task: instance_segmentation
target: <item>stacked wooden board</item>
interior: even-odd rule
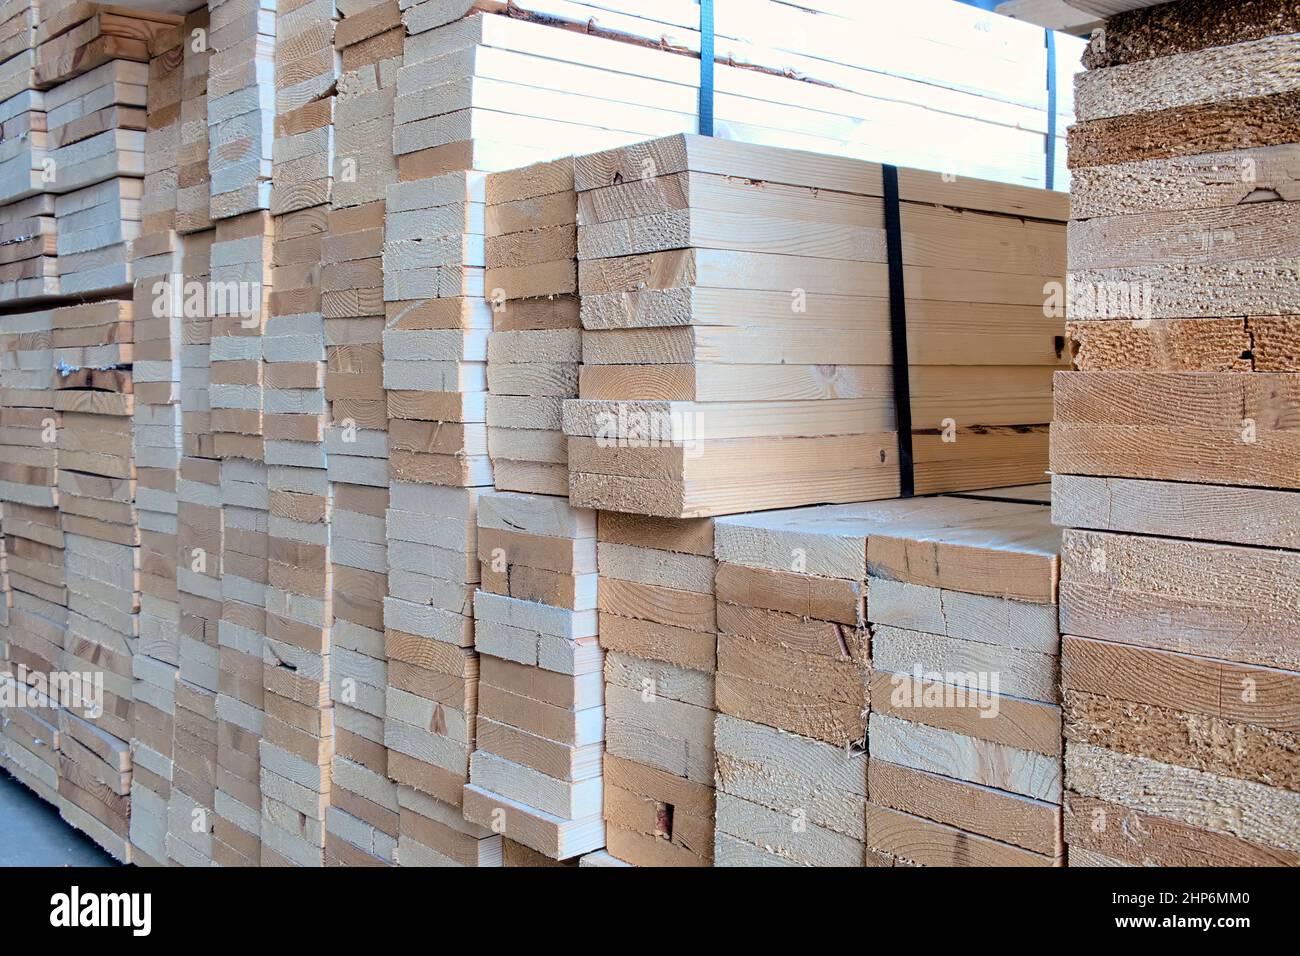
[[[327,468],[334,500],[330,534],[332,579],[331,692],[334,714],[334,751],[331,766],[331,798],[326,820],[326,863],[333,865],[391,865],[396,862],[402,812],[398,785],[389,778],[384,729],[388,680],[388,656],[384,628],[384,599],[388,592],[386,515],[390,506],[387,425],[382,376],[383,299],[381,261],[386,189],[396,178],[396,163],[391,151],[392,101],[402,50],[402,32],[395,4],[338,3],[333,42],[341,63],[334,109],[334,143],[331,202],[321,260],[321,310],[324,323]]]
[[[1294,757],[1300,717],[1300,584],[1296,577],[1300,497],[1294,423],[1300,401],[1294,258],[1297,135],[1294,120],[1294,58],[1300,21],[1292,4],[1262,2],[1241,13],[1202,3],[1181,2],[1113,17],[1090,48],[1076,90],[1080,121],[1071,132],[1072,208],[1068,329],[1077,370],[1057,375],[1052,450],[1054,518],[1064,531],[1060,598],[1066,754],[1066,835],[1071,865],[1294,865],[1300,861],[1300,787]]]
[[[1049,62],[1040,30],[937,0],[925,0],[904,10],[883,10],[854,4],[735,1],[718,6],[715,18],[715,128],[721,137],[846,156],[865,157],[1036,186],[1046,183],[1047,84],[1026,84],[1024,77],[1047,77]],[[606,129],[606,142],[593,149],[696,129],[700,45],[698,5],[682,0],[646,5],[626,0],[518,0],[403,3],[408,31],[428,37],[455,27],[479,47],[425,88],[444,85],[443,120],[410,131],[423,142],[482,139],[479,153],[528,150],[514,165],[565,154],[564,139],[589,121]],[[1071,111],[1068,81],[1058,97],[1054,172],[1057,183],[1066,178],[1063,137]],[[1075,70],[1082,40],[1061,36],[1053,68],[1063,81]],[[969,144],[969,150],[953,151],[953,142]]]
[[[714,702],[717,632],[714,592],[715,567],[712,519],[669,519],[603,512],[598,523],[600,642],[606,653],[605,811],[607,848],[611,857],[634,866],[712,866],[714,850]]]
[[[132,245],[134,354],[132,372],[135,400],[133,450],[136,463],[136,508],[140,542],[140,641],[132,658],[133,688],[132,735],[133,757],[131,839],[134,861],[160,865],[166,862],[166,811],[173,775],[175,685],[178,678],[180,614],[177,563],[182,414],[180,400],[183,299],[181,240],[176,230],[176,178],[181,128],[183,54],[178,34],[173,45],[150,60],[147,90],[144,195],[141,202],[141,233]]]
[[[269,208],[277,92],[275,84],[276,6],[271,0],[208,0],[209,21],[204,45],[209,47],[207,97],[209,205],[212,219],[222,219]]]
[[[3,443],[3,502],[0,525],[4,538],[7,624],[4,629],[4,677],[19,687],[28,683],[27,674],[47,674],[59,668],[68,616],[63,534],[58,515],[58,429],[62,415],[54,410],[53,314],[50,310],[8,314],[0,318],[0,341],[3,345],[3,361],[0,365],[0,439]],[[39,694],[24,711],[6,708],[3,719],[2,765],[15,777],[56,807],[59,803],[58,704]]]
[[[968,866],[1035,866],[1064,864],[1061,830],[1062,754],[1058,680],[1060,643],[1056,602],[1060,532],[1052,526],[1046,502],[1015,502],[1010,488],[991,500],[938,497],[908,523],[872,535],[867,544],[867,616],[871,629],[871,666],[867,679],[870,699],[867,845],[873,851],[919,865]]]
[[[572,158],[488,175],[485,192],[485,295],[492,306],[493,331],[488,340],[488,445],[497,489],[565,496],[568,492],[568,457],[565,437],[560,427],[562,399],[577,397],[581,344],[577,294],[576,192]]]
[[[43,92],[26,90],[0,103],[0,198],[6,204],[42,192],[49,141]]]
[[[892,371],[890,296],[882,167],[878,165],[692,136],[678,136],[582,157],[577,161],[579,281],[584,321],[581,400],[565,404],[572,496],[584,506],[678,517],[724,514],[746,509],[894,497],[900,490],[900,459]],[[1039,480],[1045,468],[1051,373],[1062,361],[1061,323],[1043,315],[1043,286],[1061,281],[1060,204],[1054,196],[994,183],[948,182],[938,174],[899,171],[902,264],[908,338],[909,406],[916,490],[927,493]]]
[[[132,660],[139,642],[139,534],[135,503],[136,469],[133,445],[133,308],[130,300],[112,300],[55,309],[52,314],[52,342],[56,369],[54,407],[63,413],[57,434],[59,523],[62,533],[68,620],[57,670],[89,674],[103,684],[101,712],[85,720],[61,710],[60,814],[123,861],[130,861],[129,824],[133,683]],[[108,791],[97,791],[91,780],[102,782]]]
[[[599,644],[593,588],[596,565],[596,515],[591,510],[572,508],[564,498],[508,492],[485,493],[478,500],[478,548],[482,565],[480,586],[474,596],[474,644],[478,654],[477,715],[468,723],[467,738],[473,746],[463,804],[465,818],[553,860],[569,860],[604,846],[602,747],[605,731],[604,654]],[[446,712],[446,733],[457,741],[461,716]],[[390,690],[390,711],[396,706]]]
[[[662,327],[606,325],[614,299],[579,305],[576,264],[588,235],[600,270],[689,252],[848,262],[885,242],[881,169],[849,188],[805,174],[845,160],[674,139],[687,161],[581,186],[581,163],[553,158],[693,129],[698,61],[692,62],[694,4],[635,5],[606,0],[586,31],[560,29],[597,5],[547,0],[520,4],[313,2],[266,7],[229,0],[188,20],[178,79],[159,51],[147,65],[139,228],[107,235],[107,248],[130,241],[135,284],[131,435],[140,635],[131,667],[133,775],[152,820],[131,822],[137,860],[191,864],[606,865],[936,862],[872,844],[866,748],[868,537],[929,533],[920,513],[946,513],[936,499],[890,505],[908,518],[886,521],[872,504],[845,506],[873,517],[808,567],[796,554],[746,550],[770,531],[757,516],[731,520],[732,560],[716,565],[713,518],[604,512],[570,502],[560,402],[576,397],[634,405],[643,393],[593,399],[581,387],[622,378],[663,402],[661,373],[754,376],[809,365],[878,370],[882,406],[890,403],[887,285],[881,280],[825,329],[797,307],[799,285],[787,281],[761,310],[700,305],[714,289],[692,286]],[[1043,467],[1045,376],[1060,360],[1061,317],[1038,315],[1044,285],[1061,279],[1059,202],[963,178],[982,163],[1025,182],[1031,163],[973,149],[959,176],[900,172],[916,474],[921,491],[1037,479]],[[775,30],[721,5],[720,132],[773,145],[821,148],[839,135],[830,111],[925,84],[875,71],[870,93],[797,82],[770,64],[810,63],[793,31],[811,12],[770,2]],[[8,583],[24,646],[41,652],[83,592],[112,594],[60,513],[91,509],[99,522],[120,510],[85,484],[44,504],[32,470],[13,471],[34,505],[7,502],[0,518],[26,569],[52,579],[50,608]],[[122,800],[87,810],[53,769],[66,739],[69,781],[109,781],[120,753],[51,707],[38,708],[46,724],[9,721],[29,777],[120,840]],[[39,390],[42,321],[4,316],[5,376]],[[204,284],[198,310],[144,311],[144,281],[173,271]],[[33,448],[55,399],[20,393],[5,448]],[[815,554],[827,544],[813,507],[787,536]],[[1003,98],[992,124],[1007,127],[1042,109]],[[865,81],[871,69],[827,59],[820,75]],[[876,206],[869,222],[819,212],[840,203]],[[843,12],[821,11],[820,41],[855,22]],[[907,159],[844,139],[830,153]],[[763,253],[765,219],[794,230]],[[945,89],[945,108],[996,95]],[[921,747],[929,725],[902,715],[907,737]],[[770,347],[807,360],[728,357]],[[55,215],[54,202],[22,209],[24,220]],[[872,362],[840,358],[871,338]],[[889,140],[883,110],[863,127]],[[949,828],[963,822],[891,806]],[[725,509],[772,507],[759,494]],[[1042,146],[1032,120],[1014,135]],[[733,153],[779,157],[731,165]],[[986,300],[1002,282],[1015,294]]]
[[[920,501],[791,509],[716,519],[714,525],[717,563],[716,784],[715,866],[857,866],[878,862],[865,848],[867,698],[863,676],[870,650],[863,612],[868,535],[922,506]]]
[[[59,294],[55,235],[55,197],[48,193],[40,193],[0,207],[0,247],[5,261],[0,266],[0,289],[7,303],[15,305]]]

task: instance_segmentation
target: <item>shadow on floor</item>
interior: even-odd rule
[[[57,809],[43,800],[4,770],[0,770],[0,867],[42,866],[107,867],[120,865],[92,841],[61,818]]]

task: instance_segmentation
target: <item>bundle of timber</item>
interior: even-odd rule
[[[920,493],[1037,481],[1045,469],[1052,369],[1061,363],[1061,320],[1043,316],[1044,285],[1059,282],[1063,267],[1062,204],[1057,194],[898,170],[897,207],[886,187],[893,171],[869,163],[690,136],[677,136],[577,159],[579,278],[583,323],[581,400],[565,402],[572,497],[582,506],[677,517],[733,513],[745,509],[894,497],[910,473]],[[891,296],[904,299],[892,320],[906,322],[910,389],[902,392],[913,427],[899,442],[892,361]],[[891,265],[902,270],[903,289],[891,288]],[[899,234],[889,233],[890,211],[899,213]]]
[[[69,193],[118,176],[143,177],[147,98],[148,64],[113,59],[95,69],[52,88],[43,94],[48,130],[48,159],[42,180],[48,192]]]
[[[60,814],[84,831],[120,859],[130,860],[128,824],[132,729],[133,661],[139,641],[140,575],[139,530],[135,506],[136,466],[133,453],[133,309],[130,300],[111,299],[52,311],[52,342],[56,371],[54,407],[63,413],[56,440],[58,463],[58,514],[63,536],[63,568],[67,591],[67,624],[58,670],[89,675],[103,686],[101,712],[61,723]],[[95,813],[93,779],[105,785],[116,800],[109,799],[109,814]],[[99,764],[108,761],[108,773]]]
[[[389,778],[399,785],[399,833],[396,859],[403,865],[418,865],[431,854],[470,862],[499,853],[489,829],[450,826],[450,819],[461,816],[462,790],[468,779],[478,692],[479,660],[473,649],[472,601],[479,578],[476,518],[479,489],[442,487],[399,480],[394,473],[386,518],[389,593],[384,599],[385,650],[388,659],[384,725]]]
[[[1063,527],[1061,610],[1065,731],[1066,836],[1071,865],[1219,863],[1241,865],[1300,864],[1300,783],[1294,757],[1300,726],[1300,580],[1295,571],[1300,543],[1300,478],[1293,430],[1300,399],[1296,303],[1296,56],[1300,25],[1294,3],[1261,1],[1244,12],[1182,0],[1113,17],[1088,52],[1077,92],[1080,123],[1070,133],[1074,220],[1070,226],[1069,336],[1078,370],[1057,375],[1052,450],[1054,520]]]
[[[212,51],[207,63],[208,174],[210,185],[210,213],[214,221],[269,208],[276,99],[275,74],[276,6],[273,0],[209,0],[207,43]]]
[[[717,633],[713,520],[708,518],[679,520],[603,512],[598,521],[599,637],[606,654],[605,796],[606,845],[611,856],[626,864],[650,866],[710,866],[714,857],[714,736]]]
[[[183,60],[181,85],[180,136],[177,165],[176,230],[183,234],[209,229],[212,223],[210,212],[210,184],[207,97],[211,47],[206,41],[209,19],[207,7],[201,7],[185,17],[182,29]]]
[[[142,11],[78,0],[43,0],[35,39],[37,43],[34,60],[35,80],[40,88],[46,88],[91,71],[111,61],[133,61],[146,64],[153,55],[176,44],[181,17],[153,11]]]
[[[1058,676],[1060,646],[1056,602],[1060,535],[1043,503],[940,497],[910,522],[872,535],[867,544],[867,615],[871,628],[871,648],[867,844],[870,849],[918,865],[999,866],[1064,865],[1061,829],[1061,715]]]
[[[122,177],[105,180],[97,185],[57,196],[55,203],[59,284],[62,293],[83,295],[125,291],[132,285],[132,245],[140,229],[140,204],[143,193],[143,179]]]
[[[714,526],[717,563],[716,782],[715,864],[721,866],[855,866],[879,862],[864,849],[867,758],[863,745],[866,732],[867,704],[863,675],[869,652],[863,605],[866,575],[866,539],[875,529],[924,506],[918,501],[795,509],[716,519]]]
[[[9,203],[42,192],[50,139],[47,133],[47,119],[43,92],[26,90],[0,103],[0,202]],[[5,262],[11,262],[22,257],[7,251]],[[3,236],[0,242],[7,243],[12,239]]]
[[[18,54],[33,49],[37,42],[37,27],[40,21],[40,4],[35,0],[5,0],[0,6],[0,61],[7,60]]]
[[[1041,31],[961,5],[929,0],[898,11],[858,5],[792,4],[777,0],[738,0],[718,5],[715,18],[714,125],[718,136],[837,155],[876,159],[1035,186],[1044,185],[1050,155],[1056,181],[1065,179],[1063,133],[1072,113],[1069,85],[1063,82],[1053,126],[1045,84],[1025,83],[1025,77],[1045,77],[1049,67]],[[410,128],[400,133],[399,152],[462,143],[473,150],[477,168],[503,168],[492,157],[514,152],[516,165],[573,153],[573,136],[587,136],[586,123],[603,128],[602,141],[585,148],[595,150],[696,129],[700,68],[700,7],[689,0],[671,0],[650,5],[622,0],[587,3],[568,0],[402,1],[403,19],[412,37],[407,46],[444,54],[418,87],[423,95],[410,101]],[[1061,36],[1052,70],[1067,76],[1075,67],[1082,41]],[[953,152],[954,141],[971,147]]]
[[[136,504],[140,544],[140,640],[132,659],[133,686],[132,741],[133,756],[131,838],[134,861],[160,865],[166,862],[166,808],[173,776],[175,686],[179,671],[178,639],[181,617],[177,586],[177,558],[182,412],[180,404],[181,326],[183,318],[181,239],[176,232],[177,168],[180,147],[183,55],[178,33],[174,45],[150,59],[147,91],[144,195],[141,202],[141,235],[132,245],[134,349],[132,371],[135,400],[133,450],[136,466]]]
[[[333,162],[334,87],[338,76],[332,0],[277,6],[275,33],[275,140],[270,211],[275,214],[272,259],[274,289],[262,344],[264,384],[263,429],[269,498],[264,689],[266,714],[260,752],[262,802],[261,865],[321,866],[325,863],[335,725],[331,688],[334,631],[332,533],[335,487],[328,472],[325,433],[329,418],[325,387],[326,333],[323,311],[322,261],[329,228]]]
[[[55,213],[55,196],[48,193],[39,193],[0,207],[0,295],[7,304],[16,305],[58,295],[59,289]]]
[[[497,489],[534,493],[568,495],[568,458],[565,436],[560,428],[562,399],[577,397],[581,344],[577,292],[576,200],[573,159],[562,160],[489,175],[486,182],[486,251],[485,290],[492,307],[493,331],[488,340],[488,444]]]
[[[331,696],[334,712],[334,751],[331,766],[331,798],[326,820],[326,863],[332,865],[391,865],[396,862],[403,815],[399,787],[389,776],[385,729],[389,666],[384,627],[384,600],[388,592],[387,513],[390,506],[387,419],[382,380],[384,322],[381,262],[386,190],[396,179],[396,162],[391,150],[392,102],[402,50],[402,34],[395,5],[367,2],[339,3],[332,41],[341,61],[334,111],[332,190],[321,259],[321,311],[324,322],[327,467],[334,500],[330,539],[333,628],[331,632]],[[460,817],[457,808],[444,803],[436,813],[451,820]],[[407,814],[408,824],[421,818],[414,804]]]
[[[570,507],[564,498],[498,491],[481,496],[478,503],[478,544],[483,580],[474,597],[475,646],[479,654],[478,718],[468,734],[475,743],[464,793],[464,817],[553,860],[568,860],[604,846],[602,751],[605,727],[603,653],[598,642],[593,590],[596,567],[596,513]]]
[[[275,138],[273,142],[271,212],[279,214],[329,203],[331,196],[334,153],[334,89],[338,76],[334,43],[335,0],[306,0],[287,9],[279,9],[276,18],[276,103]]]
[[[0,766],[52,806],[59,803],[59,710],[42,690],[24,683],[24,667],[6,656],[6,669],[0,673],[0,693],[15,695],[11,699],[22,700],[23,706],[0,708]]]

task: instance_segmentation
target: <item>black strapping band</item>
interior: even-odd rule
[[[915,492],[906,309],[898,177],[897,167],[887,164],[882,166],[888,275],[894,403],[896,419],[901,497],[912,497]]]
[[[698,133],[709,137],[714,135],[714,65],[715,54],[714,15],[714,0],[699,0],[700,10],[700,75],[698,109]]]

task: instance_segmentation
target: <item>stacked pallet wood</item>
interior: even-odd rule
[[[326,819],[326,863],[333,865],[392,865],[396,858],[402,812],[398,787],[389,777],[384,731],[389,662],[384,631],[384,598],[388,592],[386,515],[389,507],[387,416],[382,381],[382,334],[384,326],[381,261],[386,189],[396,178],[396,162],[391,151],[392,105],[403,37],[395,4],[339,3],[333,39],[341,64],[334,111],[334,143],[331,204],[321,259],[321,305],[326,343],[325,396],[329,406],[325,448],[333,498],[330,538],[332,575],[331,692],[334,714],[334,750],[331,765],[331,800]],[[455,816],[448,805],[440,812]]]
[[[208,131],[208,172],[210,188],[210,212],[213,219],[223,219],[269,208],[276,99],[275,77],[276,5],[268,0],[208,0],[209,23],[205,42],[212,50],[208,63],[207,115]]]
[[[1080,122],[1071,130],[1072,206],[1068,332],[1077,370],[1057,375],[1052,448],[1054,518],[1064,531],[1060,601],[1066,752],[1066,835],[1071,865],[1275,865],[1300,863],[1300,785],[1295,762],[1300,676],[1300,583],[1295,575],[1300,484],[1293,430],[1300,399],[1294,259],[1297,136],[1294,115],[1297,15],[1293,4],[1263,2],[1242,11],[1202,3],[1180,2],[1112,17],[1088,50],[1076,94]]]
[[[581,401],[565,403],[572,494],[579,505],[676,517],[732,513],[745,509],[894,497],[901,487],[893,387],[883,173],[880,165],[681,135],[578,159],[580,287],[584,327]],[[1038,480],[1045,467],[1051,371],[1061,363],[1061,323],[1042,314],[1043,284],[1060,280],[1060,202],[1040,192],[903,170],[899,172],[902,265],[907,313],[911,430],[917,491],[931,492]],[[844,464],[827,469],[828,456]]]
[[[180,143],[183,55],[178,32],[172,45],[150,60],[146,110],[146,160],[140,236],[133,244],[133,384],[135,399],[133,450],[136,466],[136,507],[140,544],[140,640],[132,659],[133,691],[132,729],[131,838],[133,860],[159,865],[166,862],[166,810],[173,773],[175,686],[178,675],[178,645],[181,617],[177,588],[178,494],[182,425],[180,399],[181,327],[183,320],[183,288],[174,288],[181,283],[181,239],[176,230],[176,177]]]
[[[488,340],[488,445],[496,486],[499,490],[568,495],[567,442],[560,426],[562,399],[577,398],[582,343],[578,311],[576,209],[572,158],[488,175],[485,192],[485,293],[492,306],[493,331]]]
[[[949,866],[1039,866],[1064,864],[1061,824],[1062,765],[1059,648],[1056,600],[1060,534],[1043,503],[1014,501],[1011,488],[990,500],[949,497],[932,499],[910,522],[873,534],[868,541],[867,616],[871,629],[868,803],[865,839],[870,850],[913,864]]]
[[[462,715],[447,714],[446,732],[459,742],[468,738],[473,748],[464,795],[465,818],[553,860],[569,860],[605,845],[601,743],[604,736],[604,654],[599,645],[592,589],[596,560],[596,513],[571,507],[565,498],[507,492],[482,494],[478,502],[478,545],[483,579],[474,597],[474,642],[478,655],[477,718],[461,731]]]
[[[602,512],[598,523],[599,631],[601,647],[605,650],[606,708],[604,771],[604,808],[607,852],[619,861],[640,866],[710,866],[714,857],[714,691],[717,648],[713,519],[678,520]]]

